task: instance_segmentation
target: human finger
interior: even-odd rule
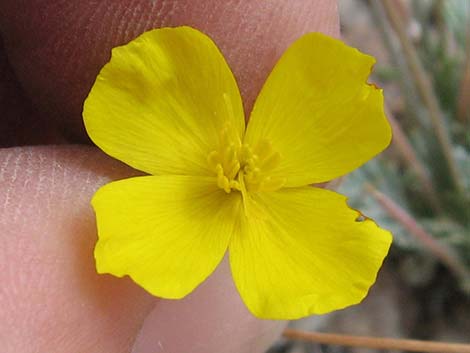
[[[161,300],[151,296],[127,278],[120,279],[107,275],[97,275],[94,264],[93,249],[96,239],[96,228],[89,200],[98,187],[113,179],[133,176],[137,172],[113,160],[94,148],[74,146],[63,147],[52,146],[6,149],[0,151],[0,244],[0,329],[0,339],[4,353],[21,353],[48,352],[128,353],[134,348],[134,353],[157,352],[227,353],[236,352],[262,352],[279,333],[284,324],[276,321],[262,321],[253,317],[244,306],[233,284],[227,262],[223,262],[210,278],[186,298],[177,301]]]
[[[141,0],[116,1],[112,0],[71,2],[55,0],[35,0],[25,1],[5,0],[0,3],[0,25],[9,59],[16,75],[27,96],[45,119],[46,127],[65,135],[61,136],[71,142],[88,142],[81,118],[82,104],[101,67],[109,60],[111,48],[127,42],[148,29],[165,26],[190,25],[209,34],[221,48],[239,83],[246,111],[250,112],[252,104],[269,72],[284,50],[297,38],[306,32],[319,31],[335,36],[339,34],[337,3],[329,0],[271,1],[232,0],[228,1],[208,0],[195,1],[187,0],[158,1]]]

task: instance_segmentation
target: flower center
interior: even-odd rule
[[[231,130],[227,125],[221,132],[219,136],[219,145],[217,149],[210,152],[207,158],[210,169],[214,171],[217,177],[217,185],[226,192],[229,193],[233,190],[237,190],[243,193],[246,191],[252,192],[267,191],[273,191],[282,187],[286,180],[280,177],[274,177],[270,174],[279,164],[281,160],[280,154],[274,151],[271,144],[268,140],[263,140],[254,147],[247,144],[241,144],[239,138],[230,134]]]

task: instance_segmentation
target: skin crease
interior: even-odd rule
[[[286,323],[254,319],[247,311],[234,287],[226,259],[210,278],[185,299],[177,301],[160,300],[150,296],[128,279],[96,274],[92,252],[96,237],[96,226],[89,200],[98,187],[112,180],[128,177],[138,173],[92,147],[80,146],[14,147],[0,151],[0,342],[4,353],[64,352],[111,353],[181,352],[262,353],[280,333]],[[339,32],[336,3],[330,0],[264,1],[169,0],[152,2],[147,0],[104,1],[2,0],[0,4],[0,29],[3,43],[0,47],[0,146],[87,142],[81,118],[82,103],[100,68],[108,60],[111,48],[130,40],[147,29],[162,26],[191,25],[209,34],[223,51],[240,85],[246,111],[250,109],[266,77],[281,54],[294,39],[307,32],[320,31],[337,37]]]

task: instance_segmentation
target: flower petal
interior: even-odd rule
[[[261,318],[278,319],[295,319],[314,314],[322,314],[358,303],[366,296],[369,288],[374,282],[379,269],[391,243],[391,233],[380,228],[372,220],[357,221],[358,212],[347,208],[345,197],[331,191],[310,187],[302,188],[288,188],[269,193],[260,193],[253,195],[253,202],[257,204],[257,212],[242,218],[239,235],[233,236],[229,246],[230,261],[234,280],[244,302],[254,315]]]
[[[233,231],[233,226],[239,215],[240,196],[237,192],[228,195],[216,186],[215,181],[209,178],[178,176],[144,176],[110,183],[101,188],[94,196],[92,203],[96,213],[99,239],[95,249],[96,266],[99,273],[110,273],[119,277],[127,275],[153,295],[168,298],[180,298],[188,294],[206,278],[210,275],[221,260],[226,250]]]
[[[245,142],[252,145],[264,140],[270,141],[274,150],[281,154],[281,162],[273,173],[274,177],[287,178],[286,186],[300,186],[327,181],[350,172],[380,152],[390,143],[391,131],[383,111],[383,98],[382,91],[365,82],[375,61],[371,56],[365,55],[337,40],[318,33],[311,33],[300,38],[283,55],[268,78],[256,102],[248,124]]]
[[[187,27],[152,29],[126,45],[113,49],[111,60],[102,69],[85,102],[83,115],[87,131],[93,142],[108,154],[140,170],[153,174],[212,175],[207,166],[207,155],[217,146],[221,130],[229,125],[232,131],[241,138],[244,131],[244,120],[240,94],[233,75],[222,55],[211,39],[197,30]]]

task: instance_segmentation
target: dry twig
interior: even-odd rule
[[[385,338],[375,337],[334,334],[302,331],[291,329],[286,329],[283,334],[284,337],[289,339],[335,345],[361,347],[376,349],[397,350],[416,352],[441,353],[470,353],[470,344],[464,344],[441,342],[404,339]]]
[[[459,279],[463,281],[463,287],[466,289],[470,289],[470,274],[463,263],[461,261],[458,255],[454,253],[451,249],[437,240],[416,222],[412,216],[387,196],[376,189],[372,185],[368,184],[364,187],[377,201],[388,214],[399,223],[425,247],[429,251],[453,272]]]
[[[444,117],[439,106],[437,98],[433,90],[431,82],[424,69],[415,48],[408,37],[405,28],[395,7],[396,5],[393,0],[383,0],[382,3],[390,21],[395,31],[403,49],[404,55],[410,69],[411,74],[416,82],[417,88],[425,106],[427,107],[432,125],[435,131],[436,136],[448,165],[451,177],[457,191],[463,192],[463,187],[461,182],[460,173],[452,153],[452,145],[446,127]]]

